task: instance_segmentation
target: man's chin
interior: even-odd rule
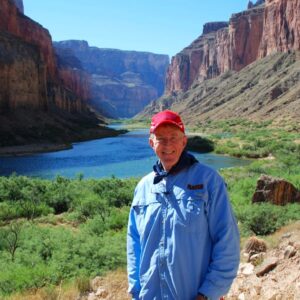
[[[161,160],[162,162],[162,164],[165,170],[168,171],[176,164],[176,161],[174,160]]]

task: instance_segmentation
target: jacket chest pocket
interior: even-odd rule
[[[175,215],[176,223],[179,228],[182,227],[189,232],[198,232],[203,230],[203,226],[207,226],[207,222],[205,210],[206,202],[207,198],[206,194],[185,193],[176,198],[178,207],[175,209],[176,213]]]
[[[157,214],[160,207],[160,203],[158,201],[154,200],[152,201],[142,201],[133,206],[136,216],[136,223],[138,231],[141,237],[144,237],[145,233],[147,233],[148,229],[151,228],[151,227],[155,220]]]

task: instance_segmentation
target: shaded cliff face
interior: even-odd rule
[[[88,76],[71,68],[58,68],[57,62],[53,46],[51,37],[47,29],[21,13],[23,9],[23,1],[0,0],[0,29],[1,41],[0,45],[3,49],[0,56],[1,62],[1,67],[0,76],[3,83],[1,89],[2,93],[0,96],[1,101],[0,107],[8,109],[14,109],[21,107],[49,109],[57,107],[68,110],[73,112],[85,110],[84,103],[87,99],[89,94]]]
[[[42,26],[26,16],[20,13],[18,8],[14,4],[13,0],[0,0],[0,9],[1,7],[0,16],[1,14],[0,23],[0,31],[6,31],[17,37],[19,37],[22,41],[27,42],[38,47],[41,55],[41,59],[45,64],[47,68],[47,75],[53,80],[56,76],[56,63],[53,50],[51,37],[48,30],[42,27]]]
[[[24,14],[24,9],[23,0],[13,0],[16,6],[19,10],[20,12]]]
[[[90,86],[89,75],[81,69],[67,63],[58,64],[49,31],[23,14],[23,1],[0,0],[0,124],[0,146],[11,145],[18,145],[29,143],[67,142],[108,135],[104,128],[100,129],[98,124],[104,122],[89,112],[86,102],[89,97]]]
[[[254,8],[241,13],[232,15],[230,20],[229,33],[229,55],[228,59],[230,60],[229,69],[232,70],[238,71],[253,62],[257,59],[260,42],[262,35],[263,27],[263,23],[264,7]]]
[[[64,41],[54,43],[58,54],[68,49],[72,51],[75,56],[80,62],[84,70],[90,74],[91,78],[91,102],[95,108],[110,117],[131,117],[140,111],[151,101],[161,96],[164,90],[164,80],[166,71],[168,64],[168,56],[142,52],[130,51],[125,51],[113,49],[100,49],[96,47],[90,47],[86,41],[76,41]]]
[[[45,109],[47,105],[47,101],[45,93],[47,89],[46,78],[46,70],[44,65],[40,63],[41,59],[39,50],[35,46],[22,41],[14,36],[6,32],[0,32],[0,114],[2,111],[13,110],[23,107],[29,107],[35,109]]]
[[[74,56],[73,52],[68,49],[55,49],[56,58],[58,67],[58,75],[62,82],[64,87],[73,92],[79,99],[78,103],[79,107],[83,108],[83,103],[87,103],[90,98],[91,94],[91,78],[89,74],[84,70],[81,63],[78,58]]]
[[[166,84],[167,82],[166,93],[171,93],[181,91],[186,91],[197,80],[203,80],[213,78],[229,70],[239,71],[251,63],[270,54],[278,52],[286,52],[290,50],[300,50],[300,0],[267,0],[264,6],[264,1],[259,1],[254,5],[249,5],[250,9],[240,13],[232,15],[227,29],[218,29],[218,26],[211,26],[211,22],[204,26],[203,34],[188,47],[184,49],[173,58],[167,73]],[[212,30],[207,30],[210,26]]]

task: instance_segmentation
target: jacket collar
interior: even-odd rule
[[[153,184],[157,184],[158,183],[164,178],[171,174],[173,175],[178,173],[182,170],[189,167],[198,161],[193,155],[185,151],[183,151],[177,163],[173,166],[169,172],[165,171],[160,161],[157,161],[155,165],[154,164],[153,169],[155,173]]]

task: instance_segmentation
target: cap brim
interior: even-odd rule
[[[154,133],[156,129],[162,125],[167,124],[173,125],[179,129],[180,131],[184,133],[184,131],[182,127],[175,122],[171,120],[165,120],[161,122],[155,126],[151,127],[150,129],[150,133]]]

